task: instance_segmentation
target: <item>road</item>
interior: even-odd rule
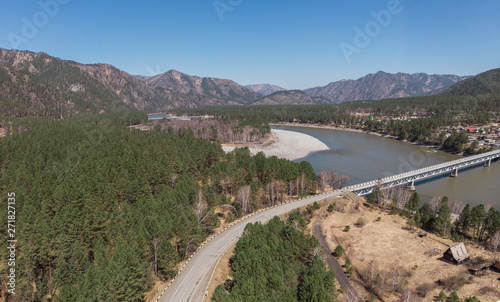
[[[320,223],[320,219],[319,217],[315,225],[314,234],[320,243],[323,248],[327,262],[329,267],[334,270],[337,280],[339,284],[344,290],[347,296],[348,296],[347,301],[351,301],[362,302],[364,301],[358,294],[352,286],[348,278],[345,274],[341,266],[335,257],[333,257],[330,249],[323,234],[322,229]]]
[[[199,302],[203,301],[206,289],[214,269],[219,259],[229,247],[236,243],[243,232],[246,224],[258,222],[265,223],[275,216],[285,214],[297,208],[302,207],[329,197],[337,196],[343,194],[339,191],[327,193],[323,195],[319,195],[285,204],[274,207],[256,214],[235,225],[221,233],[203,246],[191,259],[179,276],[166,291],[159,300],[163,302]]]

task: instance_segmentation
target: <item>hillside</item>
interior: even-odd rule
[[[282,91],[276,92],[270,95],[260,99],[253,103],[252,105],[288,105],[311,104],[323,104],[329,102],[325,99],[320,97],[312,97],[308,95],[302,91],[298,90],[292,90],[290,91]]]
[[[254,91],[255,92],[262,94],[266,96],[279,91],[283,91],[287,89],[285,89],[275,85],[265,84],[256,84],[252,85],[246,85],[246,87]]]
[[[472,96],[490,94],[500,94],[500,68],[487,71],[476,76],[465,80],[452,87],[443,94],[455,96],[458,95],[470,95]]]
[[[182,96],[185,102],[193,102],[201,106],[226,105],[236,105],[247,104],[263,96],[253,91],[230,80],[213,78],[203,78],[195,76],[190,76],[175,70],[171,70],[167,72],[147,79],[147,83],[153,87],[167,89],[172,91],[176,95]]]
[[[337,82],[333,82],[323,87],[318,87],[305,90],[308,95],[318,97],[323,97],[334,103],[339,103],[356,100],[378,100],[390,98],[397,98],[438,94],[466,78],[454,75],[428,75],[424,73],[408,74],[403,73],[391,74],[380,71],[375,74],[371,74],[356,80],[342,80]]]
[[[62,118],[81,113],[96,113],[124,106],[144,110],[155,110],[159,108],[169,108],[185,104],[174,101],[173,94],[169,91],[152,87],[130,75],[112,66],[104,64],[85,65],[52,57],[44,53],[36,53],[24,51],[12,51],[0,49],[0,109],[4,114],[14,116],[48,116]]]
[[[133,76],[108,64],[92,64],[88,65],[56,58],[44,53],[0,49],[0,112],[9,116],[44,116],[64,118],[81,113],[93,113],[106,112],[123,106],[143,110],[147,112],[158,112],[180,107],[189,108],[213,105],[236,105],[247,104],[263,96],[229,80],[193,77],[174,71],[152,77]]]

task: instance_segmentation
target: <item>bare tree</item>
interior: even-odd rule
[[[399,266],[396,264],[395,263],[392,269],[392,282],[393,290],[397,292],[399,292],[401,288],[402,279],[403,275],[403,269]]]
[[[272,182],[266,185],[267,196],[268,202],[271,206],[273,206],[281,201],[282,201],[283,187],[283,182],[280,180],[273,180]]]
[[[207,202],[206,202],[204,197],[203,196],[203,192],[201,188],[200,187],[196,201],[194,205],[194,211],[196,216],[198,220],[198,224],[199,224],[204,220],[206,216],[204,217],[203,217],[205,213],[207,206]]]
[[[319,183],[322,191],[324,191],[327,185],[329,185],[331,176],[330,171],[324,170],[322,170],[319,174]]]
[[[226,208],[230,210],[236,217],[238,213],[238,212],[234,206],[227,204],[226,205],[222,205],[221,208]]]
[[[153,241],[154,253],[155,269],[155,275],[157,275],[157,252],[159,244],[161,241],[160,239],[156,238],[154,238]]]
[[[302,173],[299,177],[300,187],[301,193],[304,193],[307,189],[308,182],[305,173]]]
[[[500,231],[497,231],[491,236],[490,241],[490,246],[494,254],[494,260],[496,263],[497,259],[497,254],[498,248],[500,245]]]
[[[414,299],[416,299],[414,295],[410,289],[406,288],[405,288],[402,295],[402,302],[410,302],[417,301]]]
[[[435,212],[433,213],[437,215],[437,214],[439,210],[441,201],[443,198],[443,196],[433,196],[429,202],[429,203],[430,208]]]
[[[319,175],[321,188],[324,190],[325,189],[327,185],[334,189],[340,189],[347,184],[350,180],[348,176],[340,175],[334,170],[329,171],[323,170],[322,170]]]
[[[412,194],[410,191],[406,190],[406,188],[402,186],[398,188],[397,197],[397,206],[400,210],[404,210],[406,207],[412,196]]]
[[[251,187],[247,185],[248,186],[243,186],[239,188],[238,193],[238,197],[237,199],[241,207],[242,213],[242,215],[246,215],[249,212],[250,208],[250,203]]]
[[[348,182],[349,184],[350,178],[348,176],[342,175],[338,177],[336,183],[335,182],[334,188],[339,189],[343,188]]]
[[[293,193],[295,188],[295,181],[291,180],[290,180],[288,184],[289,186],[289,197],[291,198],[293,197]]]
[[[375,262],[372,260],[370,263],[366,273],[366,278],[369,285],[370,286],[372,287],[375,280],[376,273]]]
[[[449,200],[448,203],[448,205],[450,209],[451,214],[455,214],[455,215],[459,216],[465,208],[466,206],[467,205],[463,202],[458,200]]]

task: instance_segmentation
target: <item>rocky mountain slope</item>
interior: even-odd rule
[[[80,113],[96,113],[124,106],[148,111],[160,108],[170,108],[186,104],[178,102],[171,91],[152,87],[130,75],[112,66],[104,64],[85,65],[52,57],[44,53],[35,53],[26,51],[0,50],[0,109],[3,114],[14,116],[48,116],[62,118]]]
[[[275,85],[265,84],[255,84],[253,85],[246,85],[246,87],[254,91],[255,92],[262,94],[266,96],[279,91],[285,91],[286,89],[280,87]]]
[[[62,118],[81,113],[97,113],[125,106],[151,112],[159,112],[178,107],[197,107],[213,105],[238,105],[249,104],[263,96],[232,81],[220,79],[192,77],[173,70],[153,77],[133,76],[108,64],[82,64],[53,57],[43,53],[0,49],[0,113],[12,116],[46,116]]]
[[[171,90],[175,94],[182,97],[187,101],[195,103],[201,106],[226,105],[239,105],[248,104],[262,97],[262,95],[253,91],[230,80],[213,78],[203,78],[195,76],[190,76],[175,70],[171,70],[167,72],[156,76],[148,78],[146,82],[153,87]]]
[[[323,87],[318,87],[305,90],[306,93],[311,96],[327,98],[331,103],[341,103],[346,101],[361,100],[377,100],[389,98],[394,98],[429,95],[438,94],[446,90],[446,89],[467,78],[454,75],[428,75],[424,73],[407,74],[403,73],[391,74],[380,71],[375,74],[371,74],[356,80],[342,80],[337,82],[333,82]]]

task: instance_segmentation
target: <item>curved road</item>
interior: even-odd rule
[[[161,297],[158,301],[167,302],[201,302],[204,298],[206,288],[217,263],[219,259],[229,247],[236,243],[243,232],[246,224],[251,223],[259,222],[263,223],[269,221],[273,216],[285,214],[297,208],[302,207],[329,197],[341,195],[341,190],[320,195],[315,196],[300,200],[277,206],[255,214],[229,228],[221,233],[203,246],[191,259],[178,277]]]

